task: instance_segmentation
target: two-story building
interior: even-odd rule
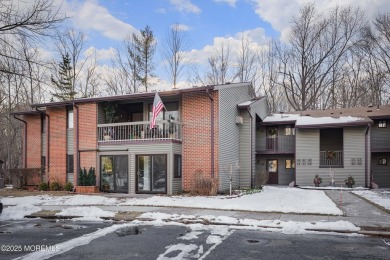
[[[117,96],[76,99],[70,101],[33,104],[33,111],[18,112],[13,115],[25,122],[24,154],[25,168],[44,167],[49,181],[72,182],[77,185],[79,168],[96,168],[98,185],[108,187],[109,192],[134,193],[164,193],[171,194],[189,189],[195,172],[201,171],[219,180],[219,190],[226,190],[229,186],[229,179],[225,171],[226,165],[236,165],[233,183],[234,187],[251,188],[255,172],[255,140],[256,122],[265,118],[267,114],[266,98],[256,98],[253,93],[251,83],[216,85],[158,92],[166,108],[158,115],[156,128],[149,128],[153,101],[155,93],[139,93]]]
[[[304,186],[313,184],[314,175],[318,174],[326,181],[325,185],[329,185],[332,174],[337,186],[344,185],[344,180],[351,174],[358,186],[369,187],[377,185],[381,187],[390,187],[390,166],[388,162],[390,154],[390,129],[388,125],[390,117],[390,105],[375,107],[361,107],[338,109],[304,111],[300,112],[274,114],[266,117],[257,127],[256,149],[257,153],[257,169],[270,174],[269,183],[286,185],[290,184]]]

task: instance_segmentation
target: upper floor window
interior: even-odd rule
[[[387,127],[386,120],[379,120],[378,123],[378,127],[381,128],[386,128]]]
[[[74,121],[73,110],[68,110],[67,113],[67,128],[73,128],[74,126]]]
[[[378,165],[387,165],[387,158],[378,158]]]
[[[286,125],[285,128],[285,135],[287,136],[291,135],[295,135],[295,128],[291,125]]]

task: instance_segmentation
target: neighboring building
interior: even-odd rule
[[[257,127],[256,149],[257,153],[257,170],[270,173],[269,183],[286,185],[290,183],[301,186],[312,186],[314,177],[318,173],[324,180],[324,185],[329,185],[330,179],[329,174],[332,170],[335,174],[334,180],[337,186],[344,185],[344,181],[350,174],[354,178],[357,186],[370,187],[375,183],[380,187],[390,187],[390,167],[389,163],[390,153],[390,129],[388,125],[390,121],[390,105],[375,107],[365,107],[295,112],[291,114],[284,113],[276,114],[266,117]]]
[[[190,189],[191,183],[195,172],[200,171],[219,179],[219,190],[226,190],[230,186],[226,168],[230,165],[234,166],[233,183],[234,187],[249,188],[253,185],[255,170],[255,138],[256,124],[267,116],[266,98],[255,98],[251,84],[241,83],[165,91],[159,93],[166,109],[161,112],[157,119],[157,128],[150,130],[149,125],[153,100],[155,93],[140,93],[108,97],[79,99],[71,101],[33,104],[33,111],[14,113],[15,116],[25,121],[24,159],[26,168],[44,167],[50,181],[71,182],[77,185],[78,169],[95,167],[99,186],[107,185],[110,192],[134,193],[164,193],[171,194]]]

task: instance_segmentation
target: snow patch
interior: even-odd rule
[[[0,220],[14,220],[23,219],[25,216],[33,214],[33,213],[41,211],[41,208],[38,207],[30,204],[31,203],[26,202],[13,206],[5,207],[3,210],[2,214],[0,216]]]
[[[353,193],[366,199],[388,210],[390,210],[390,196],[388,192],[384,191],[383,192],[379,191],[371,191],[368,190],[364,191],[353,191]]]

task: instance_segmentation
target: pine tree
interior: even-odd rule
[[[58,73],[57,80],[52,76],[51,81],[56,92],[52,93],[53,96],[61,101],[72,100],[74,99],[76,94],[77,94],[74,89],[72,70],[71,61],[68,53],[66,53],[66,54],[62,56],[62,62],[60,62],[59,67]]]

